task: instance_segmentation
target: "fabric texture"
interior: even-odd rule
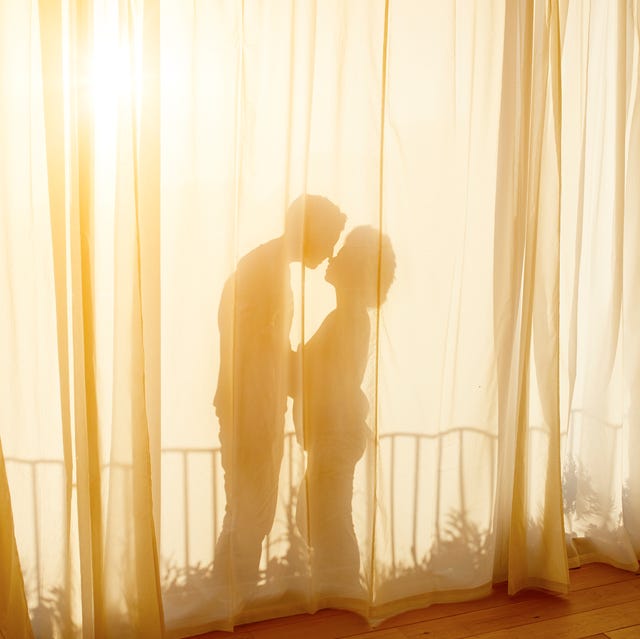
[[[0,632],[3,637],[177,637],[330,606],[354,611],[373,623],[411,608],[478,597],[507,580],[510,594],[531,587],[567,593],[570,568],[597,560],[636,572],[640,555],[640,272],[640,3],[636,0],[490,0],[478,3],[432,0],[216,0],[0,0]]]

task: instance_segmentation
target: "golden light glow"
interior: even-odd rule
[[[115,3],[104,2],[95,6],[94,19],[94,33],[90,83],[96,137],[102,141],[113,136],[119,109],[133,109],[139,116],[142,87],[142,57],[141,16],[124,10]]]

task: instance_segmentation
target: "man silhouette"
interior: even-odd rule
[[[254,249],[241,259],[235,272],[227,281],[222,293],[218,316],[220,336],[220,369],[214,403],[220,427],[220,438],[226,500],[226,508],[221,532],[217,542],[214,563],[214,576],[226,595],[220,594],[232,607],[234,598],[246,599],[257,583],[262,541],[272,527],[276,507],[284,438],[284,416],[286,411],[291,350],[289,336],[293,312],[293,304],[289,268],[290,263],[300,261],[308,268],[314,268],[331,255],[347,218],[329,199],[315,195],[303,195],[293,202],[286,213],[284,234]]]

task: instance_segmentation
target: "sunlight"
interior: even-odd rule
[[[132,69],[130,42],[118,40],[117,33],[113,34],[102,30],[96,32],[96,36],[91,83],[94,108],[99,109],[102,104],[111,102],[118,98],[129,98],[140,93],[140,72],[139,65]]]
[[[113,136],[119,108],[129,109],[134,108],[139,118],[142,89],[142,24],[141,15],[132,13],[123,15],[117,3],[96,3],[94,13],[94,35],[90,85],[96,138],[104,140]]]

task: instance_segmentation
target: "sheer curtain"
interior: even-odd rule
[[[539,0],[477,3],[397,0],[299,2],[0,0],[0,560],[0,637],[184,636],[205,630],[330,606],[354,610],[374,623],[410,608],[480,596],[505,579],[512,593],[531,586],[566,593],[570,567],[596,560],[637,571],[640,554],[640,401],[640,6],[636,0],[595,3]]]

